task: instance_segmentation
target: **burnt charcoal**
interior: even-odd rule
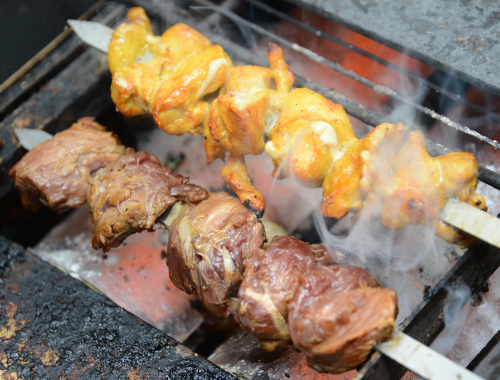
[[[5,283],[0,283],[0,294],[2,298],[2,308],[0,312],[0,328],[10,322],[12,336],[0,337],[0,354],[7,366],[2,365],[3,376],[8,378],[39,379],[75,378],[82,379],[109,379],[142,378],[178,380],[185,379],[208,379],[219,380],[236,378],[216,366],[201,358],[172,338],[142,321],[83,284],[0,237],[0,261],[9,263],[11,271],[9,276],[4,276]],[[22,256],[25,262],[18,262]]]
[[[8,277],[12,266],[16,263],[24,263],[26,259],[26,254],[23,248],[19,245],[11,242],[3,236],[0,236],[0,284],[3,277]]]
[[[489,289],[490,283],[488,279],[478,291],[477,293],[473,295],[470,302],[472,307],[478,307],[484,304],[485,303],[484,298],[485,294],[489,292]]]
[[[429,285],[425,285],[423,292],[424,296],[424,300],[428,300],[432,298],[434,293],[434,292],[431,286]]]

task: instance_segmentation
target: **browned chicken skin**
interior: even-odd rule
[[[262,218],[265,207],[265,203],[264,198],[260,192],[253,186],[247,172],[247,168],[245,164],[244,156],[230,156],[227,163],[221,172],[221,174],[227,184],[228,188],[236,193],[243,204],[248,207],[260,218]]]
[[[359,210],[363,205],[363,201],[368,194],[373,191],[375,182],[382,184],[382,180],[387,180],[390,174],[391,166],[397,153],[402,145],[407,129],[402,124],[394,125],[390,123],[384,123],[374,128],[363,140],[351,139],[346,148],[344,154],[335,161],[323,183],[323,191],[322,214],[331,217],[339,219],[345,216],[352,210]]]
[[[212,140],[205,138],[205,147],[207,154],[207,165],[217,158],[224,159],[224,151],[229,152],[231,156],[222,174],[230,189],[234,191],[243,203],[249,205],[257,215],[262,216],[265,209],[265,202],[263,197],[252,184],[248,176],[243,156],[249,154],[257,155],[263,153],[265,146],[265,136],[271,126],[275,123],[279,110],[281,100],[289,91],[294,79],[293,74],[288,71],[288,67],[283,58],[282,50],[276,44],[269,43],[268,53],[271,69],[255,66],[232,67],[227,81],[220,91],[221,96],[212,103],[208,123],[209,131],[213,138],[219,145],[215,147]]]
[[[209,198],[196,206],[188,205],[184,206],[180,214],[169,227],[169,243],[167,257],[170,278],[177,287],[189,294],[196,293],[201,299],[206,309],[217,317],[227,317],[227,301],[236,285],[241,282],[243,271],[243,263],[247,256],[252,252],[260,249],[265,241],[265,233],[261,222],[235,198],[225,193],[220,192],[211,194]]]
[[[20,192],[23,205],[28,208],[37,209],[41,203],[57,211],[62,211],[85,204],[88,186],[93,174],[111,162],[125,153],[125,148],[114,134],[105,131],[105,127],[95,122],[93,118],[87,117],[80,119],[68,129],[56,134],[53,138],[38,145],[25,155],[11,170],[9,174]]]
[[[228,80],[220,92],[225,94],[220,96],[212,103],[208,123],[211,135],[229,154],[238,156],[250,154],[257,155],[264,152],[265,116],[272,104],[271,94],[275,93],[275,82],[270,69],[256,66],[239,66],[231,68]]]
[[[202,99],[205,95],[215,91],[224,83],[232,62],[220,46],[214,45],[201,34],[184,24],[176,24],[159,36],[153,34],[150,22],[143,9],[136,6],[128,11],[128,21],[115,28],[108,50],[109,67],[112,74],[112,83],[111,90],[112,98],[119,111],[128,116],[148,113],[152,113],[157,125],[169,134],[180,135],[189,132],[195,134],[199,132],[204,120],[207,116],[209,105]]]
[[[485,211],[487,207],[484,199],[480,194],[474,193],[477,187],[478,167],[474,156],[470,153],[451,153],[434,158],[430,157],[425,147],[425,136],[421,133],[416,131],[410,133],[405,144],[396,157],[393,167],[394,173],[387,182],[377,186],[381,208],[380,213],[383,224],[394,229],[399,229],[419,223],[426,225],[436,230],[436,234],[445,240],[463,245],[469,245],[471,241],[454,228],[438,221],[439,212],[448,198],[455,198],[472,205]]]
[[[189,179],[177,174],[172,174],[172,170],[162,165],[160,161],[155,156],[143,151],[135,152],[132,148],[128,148],[127,154],[114,161],[94,176],[89,187],[87,195],[93,230],[92,246],[96,249],[102,248],[104,252],[118,246],[130,235],[153,227],[157,218],[163,214],[169,206],[180,200],[193,203],[197,203],[207,198],[208,194],[206,190],[197,186],[189,184]]]

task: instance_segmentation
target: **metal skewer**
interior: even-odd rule
[[[375,348],[380,352],[385,355],[404,366],[413,372],[427,380],[459,379],[464,380],[481,380],[482,378],[435,351],[409,336],[401,332],[397,332],[390,341],[378,344]]]

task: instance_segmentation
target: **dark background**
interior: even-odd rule
[[[64,30],[67,19],[74,19],[79,17],[97,1],[95,0],[24,0],[20,1],[12,0],[0,0],[0,83],[4,82],[7,78]]]

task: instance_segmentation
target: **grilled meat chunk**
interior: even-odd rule
[[[266,123],[266,115],[270,113],[272,109],[273,98],[275,83],[270,69],[256,66],[238,66],[231,69],[228,80],[221,90],[224,94],[216,99],[211,106],[209,121],[210,132],[214,139],[220,143],[231,155],[261,154],[264,150],[264,138]]]
[[[142,8],[136,7],[128,11],[128,21],[118,26],[113,33],[108,50],[109,67],[112,74],[111,96],[118,109],[127,116],[152,113],[158,126],[168,134],[179,135],[190,132],[196,135],[208,114],[209,104],[202,99],[206,94],[216,91],[224,82],[232,63],[230,59],[220,46],[212,44],[206,37],[184,24],[176,24],[164,32],[162,36],[154,36],[148,17]]]
[[[223,192],[211,194],[208,199],[195,206],[188,204],[184,206],[179,215],[172,223],[169,228],[169,243],[167,255],[167,261],[170,279],[180,289],[190,294],[195,293],[199,296],[207,310],[218,317],[228,317],[227,301],[235,287],[241,282],[243,270],[243,263],[247,256],[261,248],[265,239],[265,232],[262,224],[253,213],[246,209],[237,199]]]
[[[283,52],[277,45],[269,43],[268,53],[271,69],[255,66],[243,66],[231,68],[228,79],[220,91],[221,96],[212,102],[208,123],[208,128],[212,138],[205,137],[205,147],[207,155],[207,165],[218,158],[224,159],[225,150],[231,155],[221,174],[227,183],[229,188],[237,194],[241,201],[251,207],[258,216],[262,216],[265,209],[265,202],[260,192],[254,188],[250,181],[244,161],[244,155],[251,154],[257,155],[263,153],[265,146],[265,137],[278,118],[281,100],[288,94],[293,83],[294,77],[283,58]]]
[[[275,126],[269,131],[269,140],[266,144],[265,150],[271,157],[275,166],[273,175],[278,178],[292,177],[306,187],[320,187],[334,162],[342,155],[348,145],[356,139],[348,117],[342,106],[336,104],[313,91],[303,88],[299,88],[290,92],[281,102],[281,112]]]
[[[288,327],[294,345],[305,353],[309,365],[316,370],[333,373],[341,373],[353,368],[362,363],[378,341],[386,339],[393,331],[397,314],[397,298],[394,290],[379,288],[380,284],[365,271],[358,267],[348,265],[314,268],[299,278],[299,285],[292,301],[289,306]]]
[[[92,223],[93,231],[92,245],[96,249],[102,248],[104,252],[118,246],[131,234],[152,228],[156,219],[166,211],[168,207],[179,200],[196,203],[208,198],[208,192],[204,189],[188,183],[189,179],[177,174],[173,174],[172,170],[162,165],[158,158],[144,151],[135,152],[132,148],[128,148],[127,153],[111,163],[104,169],[97,173],[91,182],[87,195]]]
[[[388,182],[377,192],[380,196],[381,218],[384,225],[394,229],[400,229],[410,225],[420,223],[434,229],[437,235],[450,242],[469,245],[461,232],[450,226],[438,221],[439,212],[448,198],[456,198],[483,210],[487,209],[484,198],[475,192],[478,181],[478,168],[476,160],[471,153],[461,152],[455,152],[433,158],[429,155],[425,147],[425,137],[421,132],[415,131],[410,133],[405,144],[394,161],[394,174]]]
[[[261,347],[269,351],[274,350],[277,346],[290,343],[291,339],[287,327],[288,305],[293,298],[300,276],[318,265],[325,265],[335,263],[334,259],[323,245],[310,245],[291,237],[281,236],[274,238],[266,251],[261,250],[253,252],[245,261],[245,267],[244,278],[238,293],[238,297],[230,299],[230,311],[243,329],[255,336],[261,341]]]
[[[117,158],[124,154],[126,149],[115,135],[110,132],[106,132],[106,128],[97,123],[90,116],[80,119],[68,129],[56,134],[53,138],[38,145],[26,154],[11,170],[9,174],[20,192],[23,205],[28,208],[37,209],[41,203],[57,211],[61,211],[83,205],[86,201],[88,185],[93,174]]]
[[[345,151],[333,165],[323,183],[323,199],[321,210],[323,215],[339,219],[344,217],[352,210],[359,210],[363,205],[364,200],[369,193],[381,187],[390,180],[392,166],[395,158],[402,145],[408,128],[401,124],[382,123],[371,131],[366,137],[360,140],[354,139],[347,144]]]

